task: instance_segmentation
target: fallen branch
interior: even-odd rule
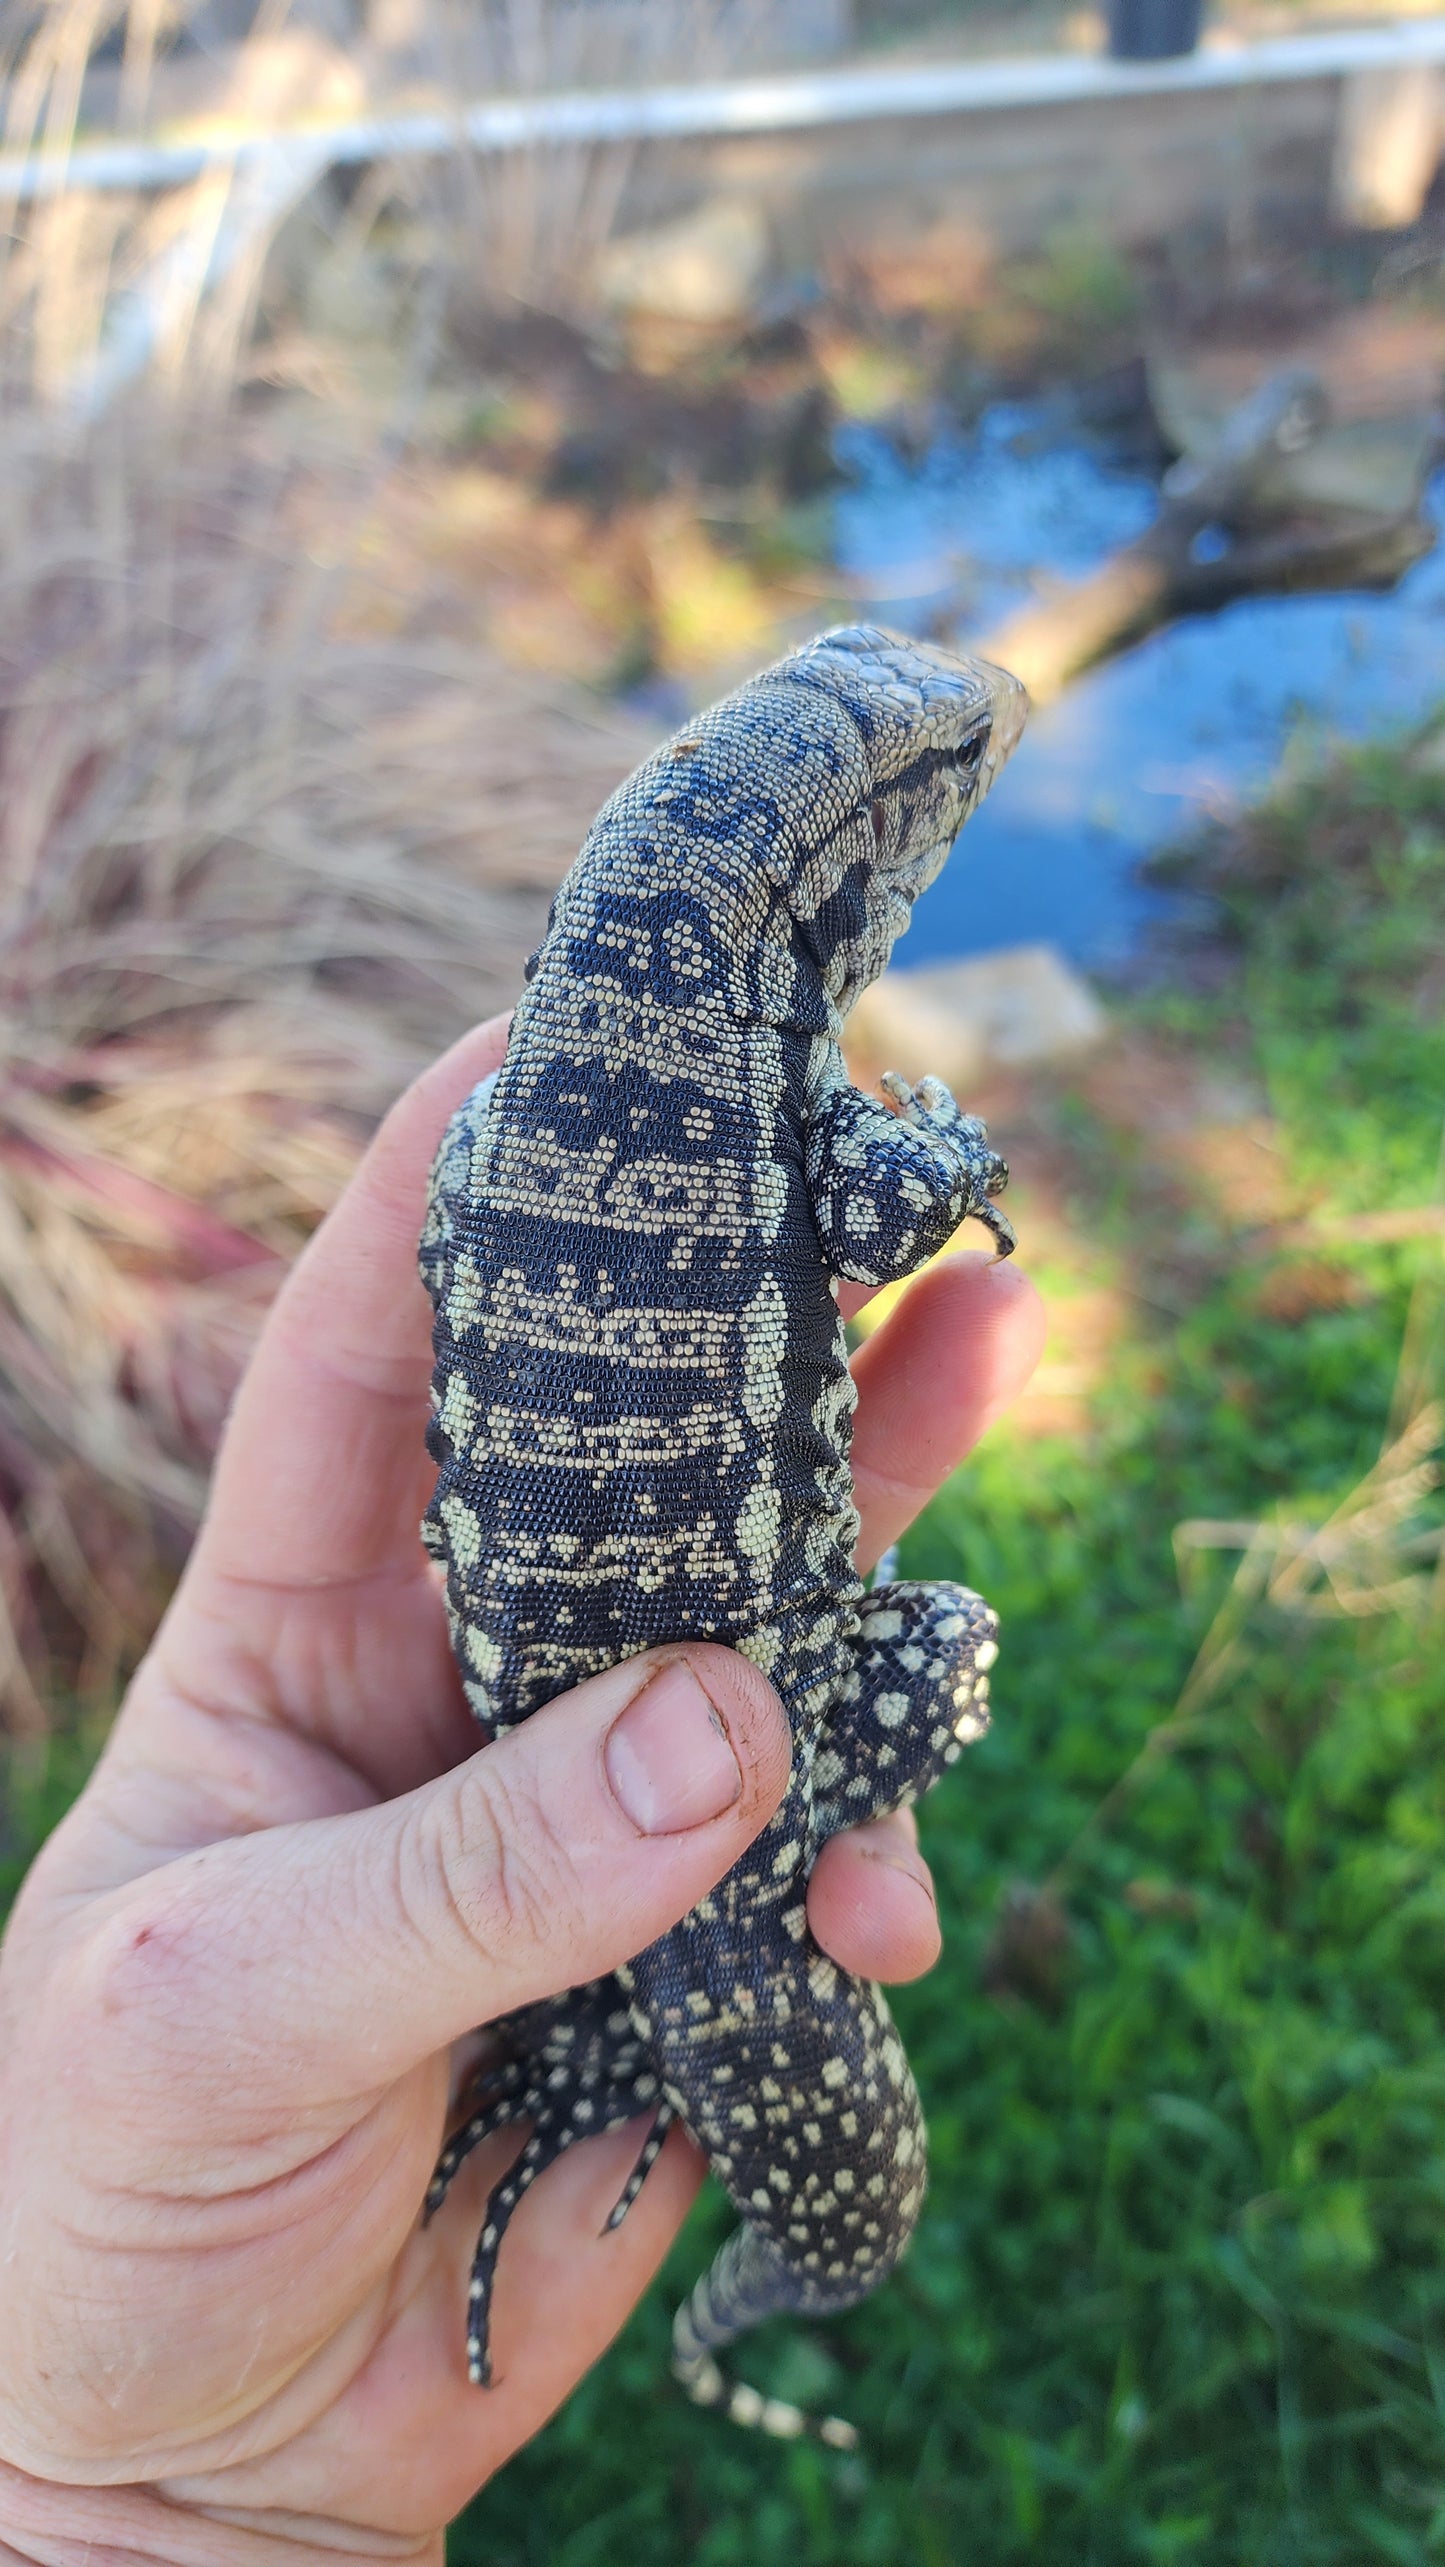
[[[1180,613],[1213,609],[1245,594],[1348,586],[1389,587],[1433,544],[1433,533],[1414,512],[1395,519],[1360,510],[1287,517],[1283,523],[1260,525],[1288,505],[1288,461],[1316,439],[1328,418],[1328,397],[1316,376],[1289,369],[1266,382],[1232,413],[1211,456],[1183,459],[1164,480],[1160,515],[1148,530],[1083,581],[1030,604],[987,638],[984,649],[1023,678],[1036,702],[1049,700],[1083,670]]]

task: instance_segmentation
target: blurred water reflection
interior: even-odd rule
[[[1364,737],[1410,722],[1445,694],[1445,551],[1438,544],[1389,595],[1347,592],[1242,600],[1210,615],[1186,617],[1073,684],[1057,702],[1036,712],[1022,748],[937,885],[918,905],[907,949],[910,964],[1046,938],[1082,962],[1106,966],[1124,959],[1161,901],[1134,878],[1138,860],[1203,817],[1228,811],[1266,786],[1286,748],[1301,735]],[[1149,476],[1113,463],[1042,405],[998,404],[970,437],[941,440],[914,464],[874,431],[850,429],[841,454],[852,480],[836,507],[836,554],[880,620],[966,638],[986,633],[1044,577],[1078,578],[1148,525],[1156,509]],[[1445,528],[1445,471],[1428,494],[1432,523]]]

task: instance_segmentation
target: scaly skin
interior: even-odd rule
[[[885,1104],[850,1086],[838,1043],[843,1014],[871,980],[1022,728],[1023,692],[1006,673],[862,627],[822,636],[687,726],[613,795],[559,893],[499,1070],[455,1116],[438,1158],[421,1263],[436,1308],[433,1452],[441,1468],[424,1534],[444,1566],[457,1658],[477,1717],[499,1733],[603,1665],[685,1635],[728,1642],[764,1669],[785,1702],[795,1741],[791,1784],[778,1815],[715,1894],[615,1978],[511,2019],[507,2051],[439,2165],[430,2208],[477,2139],[516,2117],[532,2123],[525,2152],[493,2194],[473,2276],[467,2350],[473,2378],[486,2379],[490,2284],[507,2217],[536,2172],[577,2138],[651,2109],[655,2126],[620,2217],[674,2116],[687,2122],[744,2219],[677,2321],[677,2368],[696,2395],[722,2397],[713,2350],[771,2313],[848,2307],[892,2270],[915,2224],[926,2172],[919,2100],[880,1992],[831,1964],[807,1933],[803,1889],[825,1835],[915,1799],[986,1725],[995,1618],[968,1590],[894,1584],[865,1597],[853,1564],[852,1389],[833,1281],[881,1284],[915,1270],[971,1215],[1009,1252],[1014,1238],[994,1203],[1008,1172],[938,1081],[885,1080]]]

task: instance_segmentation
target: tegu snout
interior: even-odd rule
[[[884,791],[903,782],[926,759],[946,768],[952,761],[976,803],[1004,765],[1021,735],[1029,707],[1025,687],[1009,671],[984,659],[959,654],[877,627],[855,625],[826,632],[801,648],[778,672],[834,693],[861,731],[875,785]]]

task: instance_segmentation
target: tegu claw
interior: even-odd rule
[[[978,1220],[989,1230],[995,1241],[997,1262],[1015,1253],[1017,1244],[1016,1234],[1008,1219],[991,1201],[986,1200],[973,1206],[972,1217]]]

